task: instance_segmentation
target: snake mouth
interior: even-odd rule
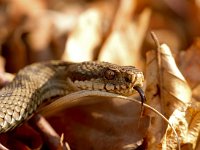
[[[105,83],[101,82],[97,79],[90,79],[92,80],[88,80],[82,81],[76,80],[73,82],[72,80],[73,86],[74,86],[78,89],[76,90],[95,90],[104,91],[112,93],[121,94],[119,95],[129,96],[134,94],[138,91],[133,88],[134,86],[135,88],[135,83],[123,84],[121,84],[117,83],[119,84]],[[139,84],[136,86],[139,87],[143,85]]]
[[[77,80],[72,80],[69,78],[70,79],[73,86],[76,87],[77,90],[95,90],[104,91],[112,93],[121,94],[119,95],[129,96],[134,94],[139,91],[133,87],[142,87],[143,85],[144,78],[142,73],[138,73],[136,74],[135,74],[133,79],[129,82],[127,82],[123,80],[115,80],[107,81],[109,80],[104,80],[101,78],[93,78],[86,80],[81,80],[75,79]]]
[[[74,86],[76,90],[96,90],[119,94],[121,95],[128,96],[132,95],[137,92],[136,91],[133,87],[137,86],[142,87],[144,80],[144,78],[143,73],[136,68],[132,66],[121,66],[115,65],[108,63],[105,62],[100,64],[101,63],[95,62],[85,62],[80,65],[71,66],[69,71],[68,74],[68,80],[69,78],[73,86]]]

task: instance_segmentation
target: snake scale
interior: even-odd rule
[[[45,62],[35,63],[24,68],[19,71],[13,81],[8,84],[0,90],[0,133],[9,131],[13,129],[19,125],[28,118],[44,103],[53,97],[60,97],[73,92],[81,90],[100,90],[127,96],[132,95],[136,90],[132,87],[142,87],[144,78],[142,73],[136,68],[132,66],[120,66],[113,64],[105,62],[98,62],[92,61],[77,63],[58,61],[54,60]]]

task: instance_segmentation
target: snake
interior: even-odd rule
[[[74,92],[82,90],[93,90],[104,91],[121,95],[125,96],[129,96],[135,93],[140,90],[143,85],[144,79],[143,73],[133,66],[121,66],[114,64],[106,62],[91,61],[79,62],[80,63],[73,62],[69,62],[58,60],[49,60],[51,61],[40,62],[34,63],[25,67],[18,72],[13,80],[2,88],[0,90],[0,133],[4,133],[10,131],[18,126],[27,120],[30,116],[34,114],[40,106],[44,107],[46,106],[42,104],[46,104],[51,99],[55,97],[61,97]]]

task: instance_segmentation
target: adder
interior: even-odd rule
[[[55,96],[60,97],[71,93],[76,91],[83,90],[97,90],[109,92],[127,96],[131,95],[138,91],[141,96],[141,88],[143,85],[144,78],[143,73],[136,68],[132,66],[120,66],[106,62],[98,62],[92,61],[77,63],[68,62],[60,61],[48,61],[46,62],[35,63],[26,67],[19,71],[13,81],[8,84],[0,90],[0,133],[6,132],[12,130],[30,117],[41,105],[50,99]]]

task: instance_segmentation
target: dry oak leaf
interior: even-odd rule
[[[146,91],[147,103],[159,111],[170,120],[170,122],[176,130],[181,142],[183,142],[183,139],[187,136],[185,131],[188,127],[187,121],[184,117],[188,106],[188,104],[191,100],[191,91],[185,79],[177,67],[174,59],[169,48],[165,43],[159,47],[157,51],[149,51],[147,54],[146,79],[147,80],[146,87]],[[152,116],[152,123],[147,137],[148,141],[148,149],[152,150],[161,149],[177,149],[177,140],[175,135],[170,129],[170,132],[166,132],[167,125],[158,117],[154,113],[146,111],[146,114]]]

